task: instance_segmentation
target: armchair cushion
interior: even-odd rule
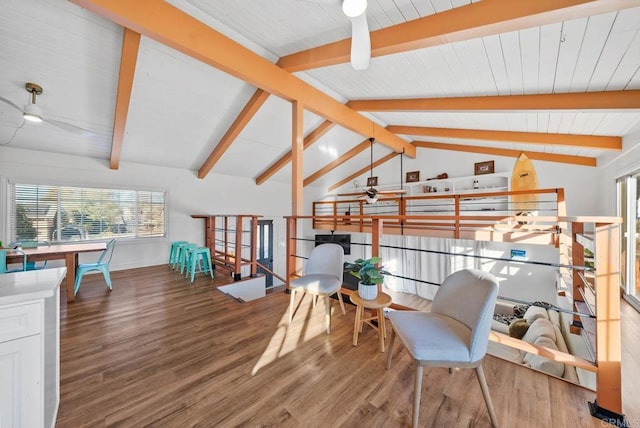
[[[437,365],[442,362],[445,367],[453,363],[471,363],[469,350],[470,346],[471,330],[463,324],[449,317],[440,314],[415,311],[391,311],[389,316],[396,332],[414,359],[424,361],[429,361],[430,365]]]
[[[290,281],[290,288],[302,288],[311,293],[333,294],[341,289],[342,283],[341,279],[333,275],[315,273],[317,274],[308,274]]]

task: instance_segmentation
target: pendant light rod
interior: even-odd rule
[[[371,137],[369,138],[370,144],[370,177],[373,177],[373,144],[375,140],[373,137]]]

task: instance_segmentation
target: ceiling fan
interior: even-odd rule
[[[341,1],[343,13],[350,18],[352,25],[352,31],[350,61],[352,66],[355,70],[363,70],[369,67],[371,52],[370,36],[366,14],[367,4],[367,0],[307,0],[318,3],[331,4]]]
[[[358,199],[365,199],[368,204],[375,204],[378,200],[378,195],[401,195],[406,193],[406,190],[402,189],[392,190],[378,190],[373,186],[368,186],[370,187],[360,192],[346,193],[342,193],[337,196],[358,196]],[[369,140],[371,145],[370,156],[370,177],[373,177],[373,144],[375,140],[372,136]],[[402,176],[402,170],[401,173]]]
[[[43,94],[43,88],[38,84],[27,82],[25,85],[25,90],[31,94],[29,101],[22,109],[17,104],[10,100],[1,96],[0,97],[0,101],[8,105],[21,112],[25,121],[36,123],[44,122],[69,132],[84,135],[98,135],[94,132],[86,129],[69,123],[48,118],[43,114],[43,110],[36,104],[37,96]]]

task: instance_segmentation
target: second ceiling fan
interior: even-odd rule
[[[368,204],[376,203],[378,199],[378,195],[401,195],[406,193],[406,189],[388,190],[379,190],[372,185],[366,189],[360,192],[344,193],[338,194],[338,196],[356,196],[360,199],[365,199]],[[370,150],[370,178],[373,178],[373,145],[376,140],[372,137],[369,139],[371,147]],[[402,175],[402,166],[401,168],[401,177]],[[400,155],[402,156],[402,152]]]

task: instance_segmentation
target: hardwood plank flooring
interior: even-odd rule
[[[164,265],[112,273],[114,289],[108,292],[101,275],[86,275],[76,301],[67,306],[62,297],[61,324],[61,399],[57,427],[146,426],[179,427],[197,426],[204,427],[258,426],[269,427],[410,427],[414,366],[406,351],[396,344],[391,371],[385,369],[386,353],[379,353],[376,332],[366,326],[356,348],[351,345],[355,308],[347,304],[347,315],[343,317],[334,301],[331,336],[324,333],[324,302],[313,308],[308,296],[299,303],[292,325],[287,325],[288,295],[278,291],[256,301],[240,303],[215,288],[231,279],[199,276],[193,284]],[[488,355],[483,365],[501,427],[602,427],[601,421],[590,417],[586,402],[595,399],[592,392]],[[482,427],[491,425],[473,370],[459,370],[449,374],[446,369],[426,369],[421,404],[421,427]],[[631,361],[631,373],[624,372],[624,405],[632,427],[640,427],[640,395],[637,382],[640,364],[636,348],[640,316],[623,304],[623,322],[633,320],[635,341],[622,352],[626,363]],[[627,334],[623,323],[623,338],[629,344]]]

